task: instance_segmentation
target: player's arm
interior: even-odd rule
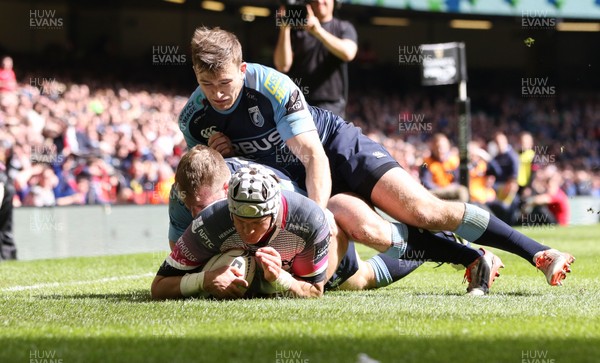
[[[257,262],[261,263],[264,273],[264,279],[272,284],[276,292],[291,297],[309,298],[320,297],[323,295],[325,281],[311,282],[305,281],[296,277],[288,272],[282,269],[282,263],[280,254],[273,247],[264,247],[257,250],[255,255]]]
[[[308,197],[316,202],[321,208],[325,209],[330,196],[332,183],[329,165],[329,161],[321,143],[317,131],[313,130],[296,135],[290,138],[286,141],[287,145],[292,152],[302,163],[306,171],[306,186]]]
[[[228,266],[210,271],[201,271],[211,257],[219,253],[218,249],[207,249],[199,242],[198,237],[200,230],[203,236],[209,235],[203,226],[197,226],[197,232],[189,225],[184,234],[178,239],[171,252],[161,266],[151,286],[151,295],[153,299],[163,300],[195,296],[204,291],[218,298],[235,298],[244,295],[237,286],[248,287],[247,281],[242,278],[243,273],[236,268]]]
[[[168,210],[169,218],[169,222],[168,237],[170,250],[174,251],[175,244],[184,233],[193,220],[193,217],[191,213],[185,206],[179,197],[175,184],[172,184],[169,196],[169,206]]]
[[[274,51],[273,59],[275,67],[278,71],[286,73],[289,71],[293,63],[293,52],[291,42],[291,27],[283,25],[280,28],[279,34],[276,45]],[[279,7],[280,15],[285,11],[285,7]]]
[[[353,39],[347,38],[340,38],[330,33],[322,27],[318,19],[314,15],[310,6],[307,6],[308,13],[306,29],[315,37],[333,54],[338,58],[345,62],[351,62],[356,56],[358,48],[357,44],[355,40],[356,36],[355,29]]]
[[[242,273],[237,268],[229,266],[225,266],[211,271],[186,273],[185,271],[181,271],[184,275],[167,276],[161,275],[160,270],[151,284],[151,295],[154,300],[176,299],[197,296],[203,291],[215,297],[225,299],[229,299],[242,298],[244,291],[238,287],[248,288],[248,283],[241,277]]]

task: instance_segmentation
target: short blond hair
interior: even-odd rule
[[[201,188],[208,188],[211,192],[216,192],[228,182],[231,176],[231,173],[224,159],[220,153],[213,149],[203,145],[197,145],[184,154],[179,163],[175,175],[175,184],[179,197],[182,201],[187,202],[190,196],[196,196]]]
[[[236,66],[242,64],[242,48],[238,39],[233,33],[223,30],[218,27],[212,28],[200,27],[195,30],[191,43],[192,62],[196,72],[208,72],[212,74],[216,74],[223,70],[233,62]]]

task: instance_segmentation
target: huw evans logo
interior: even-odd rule
[[[548,17],[548,11],[523,11],[521,19],[521,25],[523,29],[555,29],[557,22],[556,18]]]
[[[302,356],[302,350],[277,350],[275,354],[275,363],[309,363],[309,359]]]
[[[58,17],[55,10],[29,10],[29,25],[31,29],[46,30],[51,30],[62,29],[64,25],[63,17]]]
[[[309,86],[305,85],[302,85],[302,78],[292,78],[292,80],[300,90],[303,94],[303,95],[307,96],[309,93]]]
[[[531,351],[527,350],[521,352],[521,363],[556,363],[556,359],[548,357],[548,350],[535,350]]]
[[[425,114],[411,113],[400,113],[398,120],[398,131],[401,133],[419,134],[420,133],[431,133],[433,129],[433,126],[431,122],[425,122]]]
[[[547,166],[556,163],[556,158],[557,160],[556,154],[552,153],[548,145],[535,145],[529,149],[522,149],[523,153],[531,149],[534,153],[534,156],[531,163],[542,166]]]
[[[431,54],[423,54],[422,46],[399,46],[398,50],[399,58],[399,65],[418,65],[422,64],[424,59],[431,59]]]
[[[285,9],[283,10],[277,10],[275,15],[276,23],[276,27],[282,27],[303,28],[308,25],[308,19],[304,10],[298,9]]]
[[[30,86],[34,87],[38,89],[40,93],[40,95],[44,95],[53,98],[60,96],[66,90],[66,86],[64,84],[57,82],[55,78],[38,77],[30,78]]]
[[[29,355],[29,363],[63,363],[63,358],[59,357],[55,350],[30,350]]]
[[[174,46],[166,45],[164,46],[160,45],[152,46],[152,61],[153,65],[182,65],[186,64],[187,58],[185,54],[180,54],[180,46]]]
[[[556,95],[556,87],[549,84],[549,77],[541,78],[522,78],[521,87],[521,93],[523,97],[552,97]]]

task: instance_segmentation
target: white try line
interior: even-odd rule
[[[76,281],[65,282],[45,283],[33,285],[23,286],[16,286],[5,288],[0,291],[5,292],[13,292],[31,290],[47,288],[60,287],[71,286],[84,285],[88,285],[92,284],[109,282],[127,280],[132,280],[155,276],[153,272],[140,275],[132,275],[116,277],[109,277],[96,280]]]

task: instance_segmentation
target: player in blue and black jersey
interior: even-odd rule
[[[309,197],[325,208],[333,187],[333,193],[354,192],[398,221],[423,229],[452,231],[468,241],[501,249],[519,255],[544,273],[550,285],[560,285],[574,260],[573,256],[543,245],[515,230],[488,212],[472,204],[444,201],[435,197],[407,173],[382,146],[364,136],[360,130],[332,113],[307,105],[298,87],[285,75],[271,68],[257,64],[243,62],[241,46],[234,34],[218,29],[198,28],[192,39],[192,62],[199,86],[183,109],[179,119],[179,125],[189,146],[201,143],[209,146],[227,156],[241,155],[286,172],[307,191]],[[392,248],[398,250],[409,237],[405,228],[393,223]]]

